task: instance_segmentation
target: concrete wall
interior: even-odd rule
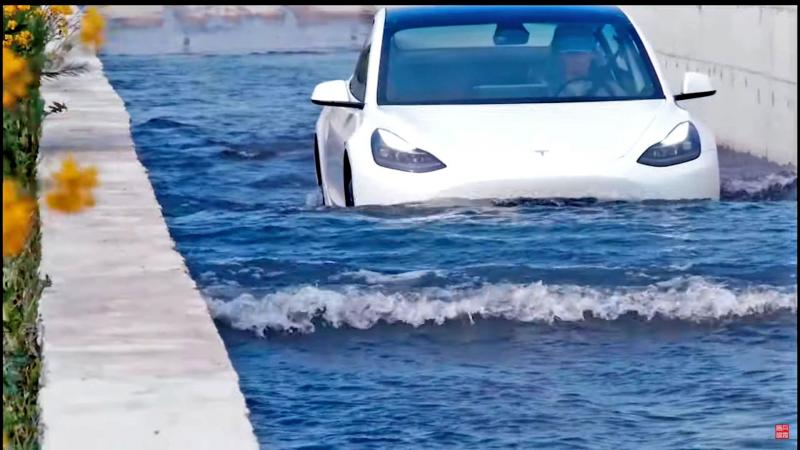
[[[718,143],[783,164],[789,163],[797,168],[797,6],[727,6],[705,5],[670,5],[666,6],[627,6],[623,7],[643,31],[657,52],[659,60],[673,92],[679,92],[684,71],[695,71],[708,74],[718,92],[712,97],[683,102],[684,106],[713,128],[717,135]]]

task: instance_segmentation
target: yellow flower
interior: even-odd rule
[[[17,21],[13,20],[9,20],[7,24],[7,30],[8,30],[12,31],[16,29],[18,25]]]
[[[26,11],[30,10],[30,5],[16,5],[16,8],[20,11]]]
[[[14,5],[6,5],[8,6],[3,6],[4,17],[5,16],[9,16],[15,14],[17,11],[17,7]]]
[[[17,101],[27,95],[29,84],[34,80],[27,66],[27,62],[23,58],[19,57],[12,51],[5,47],[3,49],[3,108],[11,108],[16,105]]]
[[[3,257],[15,256],[23,250],[28,238],[31,228],[35,202],[30,197],[20,194],[18,186],[15,180],[7,179],[3,178]]]
[[[13,40],[13,35],[9,34],[5,34],[4,36],[3,45],[4,48],[10,48],[13,43],[14,39]]]
[[[82,18],[81,25],[80,38],[83,43],[96,49],[104,43],[104,34],[105,22],[103,17],[94,6],[87,9]]]
[[[33,36],[31,32],[27,30],[19,32],[15,37],[15,42],[20,46],[26,49],[30,46]]]
[[[65,16],[69,16],[73,13],[72,8],[70,5],[50,5],[48,10],[54,14],[56,14]]]
[[[79,168],[74,158],[71,155],[63,161],[61,170],[53,175],[53,180],[55,184],[55,188],[46,196],[46,201],[49,207],[56,210],[68,213],[73,213],[78,212],[87,207],[93,206],[95,202],[92,194],[90,190],[98,185],[96,167],[91,167],[84,169]]]

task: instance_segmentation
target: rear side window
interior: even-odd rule
[[[361,52],[359,56],[353,76],[350,82],[350,89],[354,97],[363,102],[365,97],[367,75],[368,71],[368,63],[370,48],[370,44],[368,44]]]

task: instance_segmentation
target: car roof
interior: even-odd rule
[[[444,6],[399,6],[386,8],[386,25],[390,28],[409,28],[418,26],[451,24],[456,23],[480,23],[488,20],[511,20],[516,19],[550,21],[605,21],[612,22],[627,21],[627,15],[617,6],[598,6],[594,5],[586,6],[568,5],[546,6],[514,5],[503,6],[495,5],[476,5],[464,6],[446,5]]]

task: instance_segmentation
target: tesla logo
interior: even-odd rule
[[[541,157],[545,155],[545,153],[549,152],[549,150],[534,150],[535,153],[539,153]]]

